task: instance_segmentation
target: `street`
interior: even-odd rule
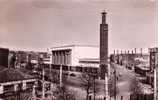
[[[117,95],[117,100],[121,100],[121,96],[123,96],[123,100],[129,100],[130,94],[130,88],[131,82],[135,77],[135,73],[132,71],[127,69],[123,66],[118,65],[116,64],[112,64],[111,67],[111,69],[116,68],[116,76],[118,76],[117,86],[119,90],[118,94]]]

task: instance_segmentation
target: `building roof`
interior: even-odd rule
[[[34,77],[28,74],[24,73],[18,69],[8,68],[4,68],[4,69],[0,71],[0,83],[2,83],[14,81],[25,80],[29,79],[33,79]]]
[[[142,70],[150,70],[150,68],[149,64],[145,63],[147,64],[144,63],[140,63],[142,64],[136,65],[136,67]]]
[[[51,49],[56,48],[60,48],[73,47],[100,47],[97,45],[63,45],[65,46],[61,46],[51,47]]]
[[[99,58],[82,58],[78,60],[80,61],[78,62],[94,62],[99,63],[100,62]]]

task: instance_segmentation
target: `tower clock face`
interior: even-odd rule
[[[107,31],[107,27],[103,27],[103,30],[106,31]]]
[[[104,29],[106,31],[108,29],[104,27],[103,31]]]

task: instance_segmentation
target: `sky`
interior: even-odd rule
[[[104,9],[107,13],[107,22],[109,26],[109,51],[113,51],[114,49],[123,50],[131,49],[136,48],[141,48],[158,47],[158,27],[158,0],[0,0],[0,47],[6,47],[12,49],[23,50],[27,50],[46,51],[48,48],[56,46],[70,45],[74,44],[79,45],[99,45],[99,34],[101,19],[101,13]]]

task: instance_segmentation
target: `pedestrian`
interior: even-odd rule
[[[121,96],[121,100],[123,100],[123,96]]]
[[[117,77],[117,82],[118,80],[118,75]]]

